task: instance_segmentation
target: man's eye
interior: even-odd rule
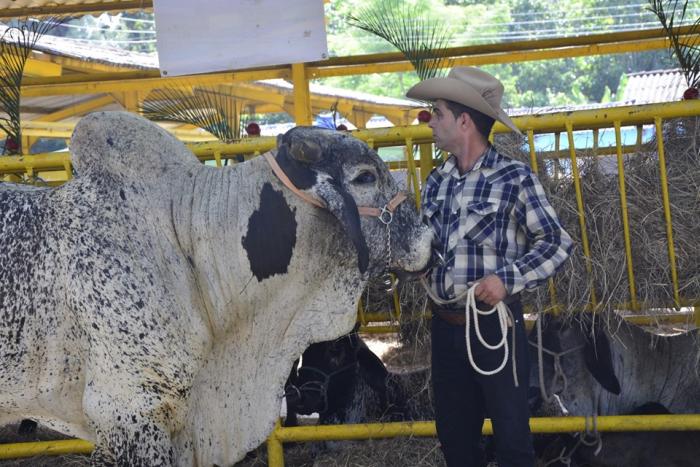
[[[372,172],[366,171],[361,173],[356,177],[356,178],[352,180],[352,183],[357,184],[366,184],[373,183],[376,181],[376,177]]]

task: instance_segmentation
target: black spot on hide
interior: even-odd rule
[[[270,184],[266,183],[261,191],[259,208],[249,218],[247,234],[242,238],[242,244],[247,253],[252,272],[259,282],[275,274],[283,274],[287,273],[296,242],[296,234],[297,224],[294,211],[287,204],[281,192],[274,190]]]
[[[124,191],[122,190],[124,189],[120,189],[119,194],[121,199],[125,201],[126,200],[126,196]]]
[[[108,137],[106,141],[109,146],[112,147],[114,145],[113,141],[111,137]]]

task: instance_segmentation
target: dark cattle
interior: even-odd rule
[[[688,467],[696,465],[697,448],[700,444],[700,432],[645,432],[627,433],[608,432],[601,433],[599,443],[592,434],[581,439],[583,434],[560,436],[548,446],[543,461],[549,467]],[[629,415],[644,415],[669,414],[668,409],[659,403],[647,403],[635,409]]]
[[[376,421],[433,419],[429,382],[429,372],[425,370],[402,373],[389,372],[377,355],[373,353],[355,332],[335,340],[313,344],[303,353],[300,367],[289,379],[286,390],[288,415],[287,425],[294,424],[295,414],[319,413],[319,424],[360,423]]]
[[[574,319],[548,318],[543,319],[542,345],[545,351],[543,361],[544,384],[547,394],[557,393],[564,411],[572,415],[615,415],[631,412],[649,401],[658,401],[674,413],[700,413],[700,381],[695,365],[697,346],[695,333],[666,337],[653,335],[620,319],[614,318],[605,326],[600,322],[600,318],[584,313]],[[539,387],[539,366],[534,345],[531,349],[532,373],[530,386]],[[530,337],[531,343],[537,341],[534,329]],[[556,371],[555,359],[559,359],[561,371]]]

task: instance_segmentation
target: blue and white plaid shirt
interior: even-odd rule
[[[490,145],[471,169],[460,176],[455,156],[451,156],[429,175],[422,196],[422,213],[424,220],[433,230],[440,243],[440,252],[446,261],[432,270],[429,279],[433,289],[441,299],[449,300],[466,291],[469,284],[495,272],[502,280],[509,295],[515,294],[524,289],[532,289],[551,276],[568,257],[572,244],[571,238],[561,225],[555,212],[547,200],[540,181],[527,165],[501,155]]]

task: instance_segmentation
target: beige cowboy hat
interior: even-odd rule
[[[516,133],[522,134],[500,106],[504,90],[502,83],[492,75],[474,67],[454,67],[446,77],[426,79],[409,89],[406,96],[413,99],[432,102],[438,99],[443,99],[456,102],[479,111],[503,124]]]

